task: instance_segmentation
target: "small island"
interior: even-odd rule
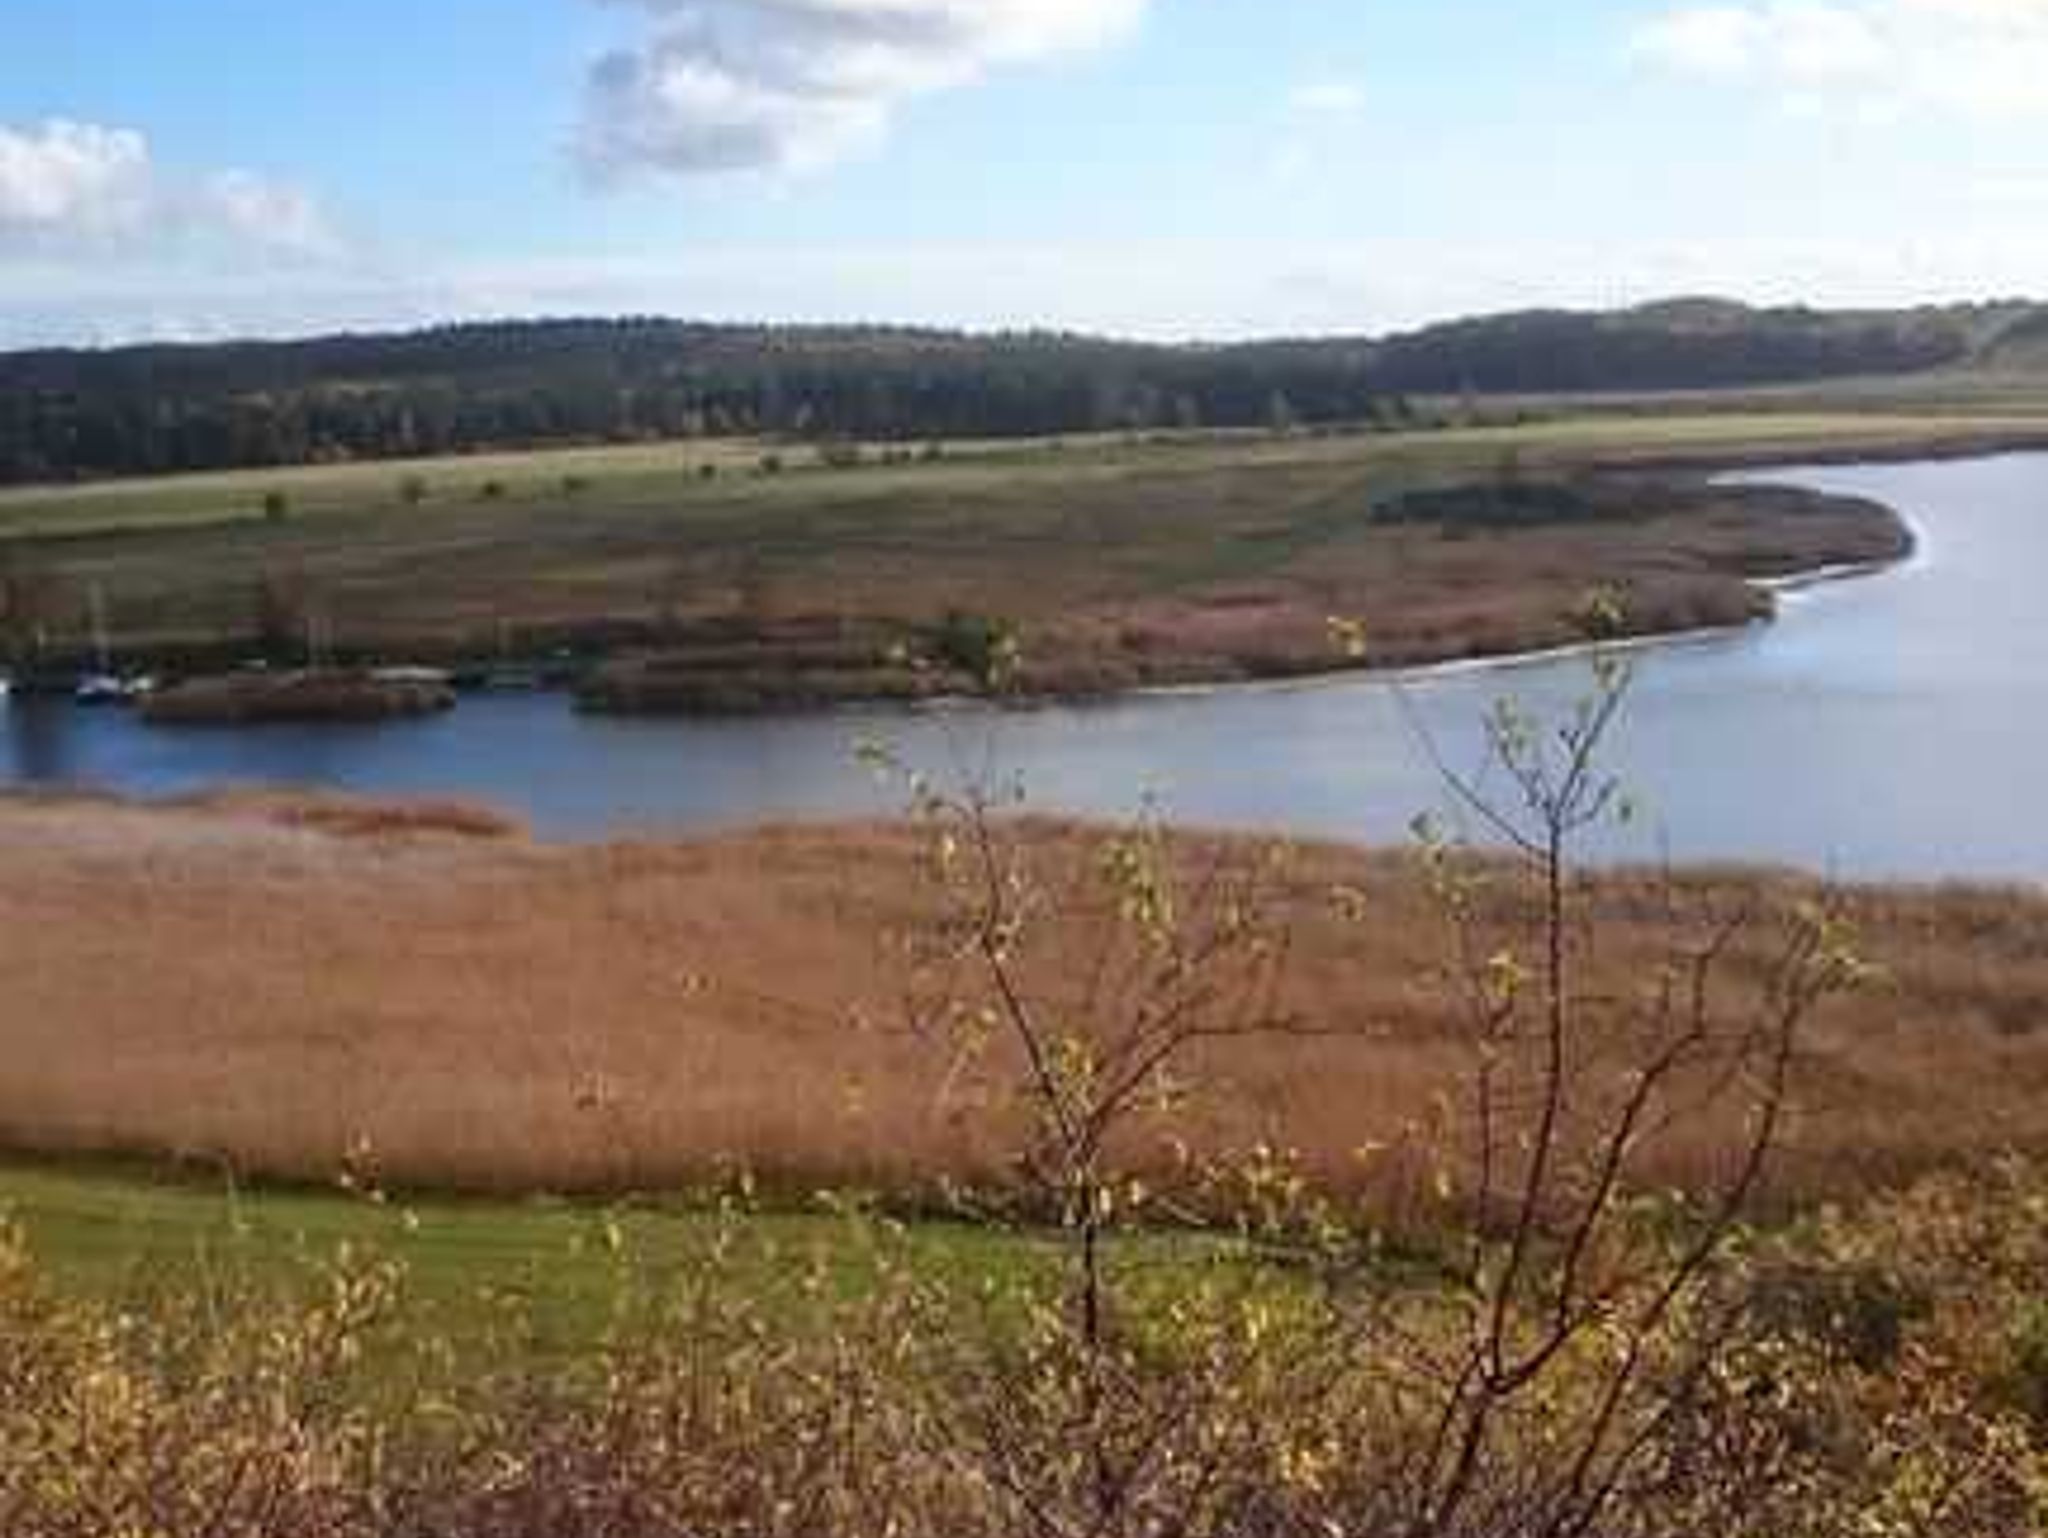
[[[429,669],[322,668],[285,671],[255,670],[187,680],[148,696],[141,704],[142,719],[151,724],[185,726],[232,726],[281,723],[368,722],[428,715],[452,708],[457,697],[445,674]]]

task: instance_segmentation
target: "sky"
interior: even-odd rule
[[[0,0],[0,347],[302,333],[536,314],[659,313],[721,319],[1070,328],[1172,340],[1398,329],[1453,315],[1546,305],[1607,306],[1684,293],[1841,306],[2048,293],[2048,0],[1055,0]]]

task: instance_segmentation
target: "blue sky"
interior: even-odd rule
[[[1387,329],[1445,315],[1534,304],[1609,304],[1683,291],[1849,304],[2048,289],[2048,0],[1430,0],[471,0],[180,0],[9,0],[0,14],[0,345],[320,330],[484,315],[647,310],[725,318],[880,319],[985,326],[1048,324],[1166,337]]]

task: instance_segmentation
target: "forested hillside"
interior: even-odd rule
[[[1683,300],[1616,313],[1533,312],[1450,323],[1395,337],[1289,340],[1218,346],[1160,346],[1056,333],[973,334],[900,328],[724,326],[653,318],[512,322],[288,342],[29,352],[0,356],[0,482],[22,482],[429,454],[529,445],[736,434],[900,440],[1358,421],[1405,422],[1415,395],[1702,389],[1901,374],[1976,363],[2036,359],[2047,312],[2017,303],[1890,312],[1759,310],[1712,300]]]
[[[1376,349],[1373,378],[1383,388],[1416,393],[1658,391],[1724,388],[1902,374],[1973,363],[2009,327],[2041,312],[2022,304],[1929,308],[1887,312],[1828,312],[1804,309],[1761,310],[1714,300],[1680,300],[1612,313],[1541,311],[1457,321],[1386,340]]]

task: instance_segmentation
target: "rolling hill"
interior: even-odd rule
[[[654,318],[519,321],[289,341],[22,352],[0,355],[0,484],[421,455],[539,445],[735,435],[906,441],[1204,427],[1247,428],[1367,421],[1398,425],[1414,418],[1413,397],[1712,390],[1973,370],[2048,372],[2048,308],[2015,301],[1888,311],[1771,310],[1694,297],[1612,312],[1531,311],[1450,322],[1399,335],[1169,346],[1045,331],[981,334],[896,327],[735,326]]]

